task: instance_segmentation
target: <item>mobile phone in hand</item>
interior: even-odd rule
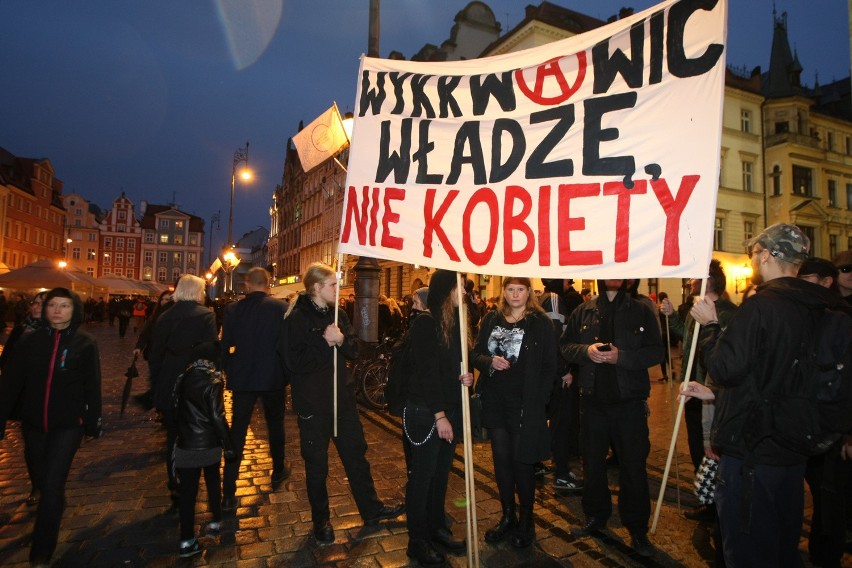
[[[607,352],[612,350],[612,346],[611,343],[606,343],[597,347],[597,350],[603,352]]]

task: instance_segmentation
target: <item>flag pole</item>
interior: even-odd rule
[[[467,566],[472,567],[479,567],[479,553],[474,474],[473,467],[472,444],[472,436],[470,420],[469,388],[462,384],[461,389],[462,416],[463,426],[463,439],[466,503]],[[467,310],[463,295],[464,285],[461,274],[457,272],[457,283],[456,290],[458,302],[460,335],[461,341],[461,359],[460,368],[461,374],[467,373],[469,368],[467,336],[468,324]]]
[[[335,345],[334,350],[333,365],[334,369],[333,384],[333,436],[336,438],[338,434],[338,359],[338,347]],[[342,272],[341,268],[343,260],[343,254],[338,252],[335,270],[337,281],[337,285],[335,294],[334,317],[334,326],[339,328],[339,303],[341,278]]]
[[[674,425],[670,447],[661,483],[653,520],[650,532],[655,535],[660,512],[661,506],[665,491],[673,455],[675,451],[680,423],[684,411],[685,397],[679,397],[679,402]],[[696,353],[698,340],[699,324],[696,320],[693,330],[690,353],[688,360],[682,388],[688,384]],[[707,278],[702,281],[700,293],[700,297],[703,298],[706,292]]]

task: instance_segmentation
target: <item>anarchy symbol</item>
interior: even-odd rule
[[[516,81],[520,89],[528,99],[541,105],[553,105],[561,103],[570,98],[579,88],[582,84],[586,73],[586,53],[582,51],[576,54],[578,71],[573,85],[569,85],[559,65],[560,57],[552,59],[539,66],[536,70],[535,84],[532,90],[525,81],[522,69],[515,70]],[[544,95],[544,82],[550,76],[558,83],[560,94],[548,97]]]

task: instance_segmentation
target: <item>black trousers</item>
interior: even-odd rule
[[[848,519],[846,515],[846,502],[850,496],[850,474],[852,470],[852,462],[841,460],[838,448],[832,447],[828,453],[810,458],[807,463],[805,477],[811,492],[813,504],[813,514],[808,547],[811,562],[815,565],[827,568],[840,567],[846,540],[846,530]]]
[[[178,428],[177,417],[173,406],[170,405],[162,411],[163,417],[163,424],[166,430],[166,442],[165,463],[167,471],[168,481],[168,489],[175,492],[178,488],[178,482],[177,473],[174,464],[174,454],[175,446],[178,434]]]
[[[47,432],[24,428],[25,451],[34,468],[36,486],[41,492],[33,534],[29,560],[33,563],[47,563],[56,549],[61,520],[65,505],[65,485],[74,457],[83,437],[83,429],[80,427],[54,430]]]
[[[691,460],[693,464],[695,473],[697,472],[702,462],[704,455],[704,444],[702,419],[703,403],[700,399],[691,398],[684,404],[684,419],[686,424],[688,445]]]
[[[318,414],[307,417],[299,416],[298,421],[300,432],[300,448],[305,467],[307,490],[312,512],[312,519],[315,524],[323,523],[329,519],[329,502],[327,485],[329,440],[333,440],[344,467],[353,496],[362,519],[369,519],[376,516],[383,505],[376,494],[370,466],[366,459],[367,444],[364,438],[363,429],[353,401],[338,408],[338,436],[333,438],[333,417]]]
[[[125,337],[126,332],[130,319],[129,317],[124,317],[118,316],[119,324],[119,335],[121,338]]]
[[[612,511],[611,495],[608,484],[606,457],[611,444],[619,458],[619,490],[618,507],[622,523],[631,533],[646,534],[650,515],[650,497],[648,485],[646,463],[650,448],[646,402],[642,400],[632,400],[614,403],[600,403],[584,399],[582,403],[584,480],[585,484],[582,501],[585,516],[608,520]]]
[[[405,413],[405,427],[413,443],[408,443],[410,455],[410,465],[406,490],[406,503],[407,525],[410,540],[427,540],[439,529],[446,528],[445,505],[449,473],[455,452],[456,441],[462,433],[460,422],[456,416],[448,416],[452,424],[454,435],[452,444],[439,438],[433,414],[428,408],[408,404]],[[405,431],[403,431],[403,442],[408,442]]]
[[[579,392],[576,381],[569,388],[563,388],[561,379],[553,390],[548,408],[549,420],[549,428],[551,439],[551,450],[554,464],[556,469],[555,474],[556,478],[567,479],[569,471],[569,461],[571,457],[580,455],[579,442]]]
[[[239,475],[239,470],[243,455],[248,427],[250,423],[256,401],[259,397],[262,402],[268,431],[270,456],[272,460],[272,473],[277,473],[283,469],[285,458],[285,436],[284,421],[286,389],[271,391],[232,391],[232,421],[230,431],[230,436],[236,457],[232,460],[227,460],[224,467],[223,492],[225,496],[234,496],[236,489],[236,481]]]
[[[222,517],[220,483],[220,465],[218,462],[204,467],[188,468],[178,468],[177,472],[180,480],[179,495],[180,540],[185,541],[195,537],[195,508],[200,477],[203,469],[208,500],[208,509],[212,515],[212,520],[216,522],[221,521]]]

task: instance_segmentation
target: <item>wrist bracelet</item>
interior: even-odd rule
[[[445,415],[440,417],[439,417],[435,420],[436,422],[441,419],[446,419],[448,420],[446,416]]]

